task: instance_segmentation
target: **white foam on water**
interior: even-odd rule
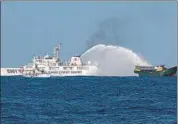
[[[134,74],[134,69],[135,65],[149,66],[152,65],[139,56],[131,50],[120,46],[116,46],[99,44],[95,46],[94,46],[86,51],[81,56],[82,61],[87,63],[89,60],[91,63],[92,64],[97,64],[98,68],[98,70],[95,75],[100,76],[134,76],[137,74]]]

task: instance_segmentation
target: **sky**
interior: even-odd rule
[[[132,50],[143,57],[152,64],[155,65],[164,64],[168,66],[172,66],[177,65],[177,2],[136,2],[98,2],[94,1],[86,2],[63,2],[57,1],[49,2],[45,1],[37,2],[32,1],[24,2],[20,1],[18,2],[2,2],[1,7],[1,67],[18,67],[28,63],[34,55],[40,56],[38,55],[52,54],[53,47],[60,42],[62,43],[60,56],[64,61],[74,55],[79,55],[87,49],[87,43],[90,42],[92,36],[100,29],[99,25],[103,22],[114,19],[118,26],[115,26],[118,32],[118,37],[117,41],[113,42],[114,37],[112,40],[107,40],[107,44],[119,45]],[[107,33],[113,34],[111,30]],[[106,23],[113,23],[111,20]],[[106,42],[102,43],[106,45]]]

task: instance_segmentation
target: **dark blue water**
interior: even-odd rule
[[[2,117],[1,124],[72,124],[176,124],[176,111],[177,77],[155,77],[149,78],[145,77],[141,78],[137,77],[64,77],[60,78],[38,79],[34,79],[18,77],[1,77],[1,97]]]

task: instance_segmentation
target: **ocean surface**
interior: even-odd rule
[[[176,124],[176,112],[177,90],[177,77],[72,77],[50,78],[46,79],[34,78],[12,77],[1,77],[1,123],[4,124]]]

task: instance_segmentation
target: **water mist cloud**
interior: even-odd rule
[[[96,75],[101,76],[135,76],[134,71],[133,73],[135,65],[142,65],[147,66],[152,65],[145,60],[140,57],[135,53],[131,50],[123,47],[117,46],[107,45],[99,44],[95,46],[94,46],[88,50],[84,53],[83,53],[81,57],[83,62],[91,61],[91,64],[97,64],[98,66],[98,70],[96,74]]]

